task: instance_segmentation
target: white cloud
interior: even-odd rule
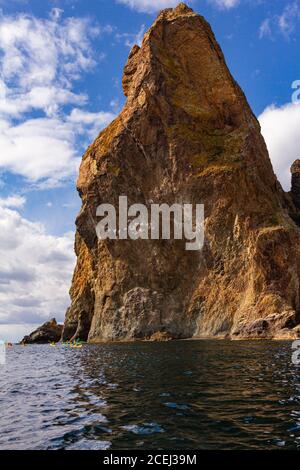
[[[209,2],[216,5],[217,7],[226,9],[230,9],[237,6],[238,5],[240,0],[209,0]]]
[[[12,173],[21,175],[31,183],[45,181],[48,187],[55,186],[60,182],[73,176],[77,173],[80,162],[80,147],[78,150],[78,137],[82,136],[91,139],[96,137],[97,133],[115,117],[114,113],[106,112],[93,113],[75,108],[69,115],[63,117],[43,118],[30,119],[17,125],[11,125],[8,121],[0,120],[0,167]]]
[[[6,198],[0,198],[0,207],[15,208],[23,207],[24,206],[26,202],[26,198],[23,196],[18,195],[14,195]]]
[[[91,38],[100,33],[100,29],[93,26],[89,19],[68,18],[60,22],[58,17],[47,19],[41,19],[26,15],[0,17],[1,84],[0,88],[2,100],[11,101],[17,99],[19,105],[24,101],[21,112],[31,107],[40,108],[47,112],[49,106],[65,104],[70,98],[73,103],[75,98],[71,90],[73,81],[79,78],[81,74],[95,65],[91,45]]]
[[[280,16],[278,18],[278,25],[280,30],[282,34],[288,37],[290,36],[290,35],[294,30],[297,22],[299,21],[300,17],[300,12],[299,5],[297,1],[287,5]]]
[[[37,86],[24,93],[8,88],[4,82],[0,80],[0,116],[7,119],[10,118],[21,118],[24,113],[34,110],[40,110],[50,117],[58,114],[60,106],[68,104],[82,105],[86,103],[88,98],[85,94],[75,94],[70,90],[61,88],[55,85],[49,86]]]
[[[260,26],[259,31],[259,38],[261,39],[266,36],[270,36],[269,37],[272,35],[271,24],[271,20],[268,18],[264,20]]]
[[[90,112],[82,110],[83,109],[74,108],[71,113],[67,118],[67,122],[73,126],[74,130],[79,134],[86,135],[88,138],[88,140],[94,139],[102,128],[106,127],[116,116],[114,113],[101,111],[102,112]],[[85,143],[88,145],[89,142]]]
[[[104,126],[113,119],[116,118],[114,114],[110,112],[100,112],[96,113],[92,112],[88,112],[81,109],[76,108],[72,110],[72,111],[69,117],[66,119],[70,122],[78,124],[93,125],[96,123],[98,130]]]
[[[118,3],[123,4],[133,9],[135,9],[140,12],[151,13],[152,13],[156,12],[165,8],[174,7],[180,2],[177,0],[117,0]]]
[[[38,181],[42,179],[49,179],[54,183],[75,174],[79,164],[79,158],[76,153],[75,146],[76,141],[73,126],[57,118],[41,118],[37,119],[31,119],[17,125],[11,125],[5,121],[0,121],[0,167],[12,173],[21,175],[31,182]]]
[[[273,38],[272,33],[279,33],[287,39],[289,39],[295,29],[297,24],[300,20],[300,9],[298,0],[293,2],[286,5],[281,14],[273,16],[264,20],[261,25],[259,31],[259,37],[262,38],[267,36]]]
[[[300,136],[299,132],[300,112],[300,104],[287,104],[281,107],[277,107],[273,105],[265,109],[263,113],[259,117],[263,135],[267,145],[274,170],[285,190],[289,190],[291,181],[290,168],[291,164],[300,156]]]
[[[0,276],[0,334],[2,325],[6,325],[4,329],[7,330],[7,324],[40,324],[52,317],[56,317],[59,321],[63,320],[65,310],[69,304],[68,292],[75,261],[73,246],[74,241],[72,233],[58,237],[47,235],[42,224],[31,222],[21,216],[17,211],[0,206],[0,255],[1,259]]]
[[[78,168],[81,149],[80,142],[92,138],[114,117],[112,113],[104,112],[93,113],[77,109],[87,103],[89,97],[84,94],[74,92],[73,87],[75,81],[96,64],[92,47],[92,39],[102,33],[110,33],[114,30],[109,24],[101,28],[94,25],[89,18],[62,18],[63,11],[57,8],[52,10],[49,19],[41,19],[30,15],[0,16],[0,169],[23,176],[31,183],[37,183],[42,187],[51,187],[68,178],[74,176]],[[64,106],[74,106],[72,113],[66,114]],[[31,112],[37,113],[41,117],[35,118],[27,116]],[[97,61],[101,60],[102,55],[98,53]]]

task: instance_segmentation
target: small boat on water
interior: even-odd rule
[[[75,343],[71,344],[73,343],[70,343],[70,347],[73,348],[78,348],[76,349],[82,348],[82,344],[78,343],[80,344]]]
[[[65,341],[61,343],[62,346],[67,347],[78,349],[82,348],[84,342],[83,342],[79,340],[74,340],[76,341]]]

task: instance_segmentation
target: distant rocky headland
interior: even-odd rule
[[[60,341],[62,334],[63,329],[63,325],[57,324],[56,320],[57,319],[53,318],[42,325],[29,335],[24,337],[20,344],[46,344],[50,342],[56,343]]]
[[[292,189],[289,194],[284,192],[274,173],[260,127],[241,89],[230,74],[222,52],[208,22],[181,2],[176,8],[162,11],[143,39],[141,47],[133,46],[124,70],[123,87],[127,100],[122,112],[96,139],[83,156],[77,186],[82,202],[82,207],[76,221],[77,228],[75,246],[77,261],[70,292],[71,304],[67,311],[62,336],[62,340],[79,339],[91,342],[149,339],[214,338],[297,338],[300,334],[300,160],[292,166]],[[96,235],[96,208],[103,202],[117,206],[119,195],[127,195],[131,204],[138,202],[148,205],[153,202],[172,204],[179,201],[205,204],[205,245],[200,252],[186,252],[183,240],[99,240]]]

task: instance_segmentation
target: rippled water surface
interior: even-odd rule
[[[300,405],[299,368],[291,363],[291,342],[253,342],[183,341],[164,343],[139,343],[88,345],[76,350],[60,346],[17,346],[7,351],[7,365],[0,367],[0,449],[224,449],[250,449],[295,448],[300,447]]]

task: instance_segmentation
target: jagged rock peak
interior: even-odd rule
[[[161,11],[159,15],[158,14],[158,19],[162,17],[166,18],[173,19],[180,16],[195,14],[192,8],[188,7],[184,2],[180,2],[176,7],[172,8],[167,8]]]
[[[195,12],[184,3],[180,2],[175,8],[169,8],[162,10],[153,24],[149,30],[145,35],[143,40],[143,44],[148,42],[151,36],[160,23],[174,20],[181,17],[188,16],[198,16],[200,19],[200,16],[194,13]],[[142,59],[136,54],[140,51],[140,47],[138,45],[134,45],[130,51],[127,63],[124,69],[123,80],[122,80],[124,95],[128,96],[129,89],[132,79],[134,75],[137,70],[138,62]],[[151,52],[155,55],[155,51]]]
[[[124,70],[123,81],[123,89],[126,97],[129,95],[129,89],[133,83],[132,92],[140,86],[142,82],[149,83],[149,79],[155,81],[159,81],[159,74],[155,73],[158,63],[164,69],[167,74],[172,74],[171,68],[178,66],[178,49],[183,50],[188,57],[193,50],[193,42],[195,46],[193,34],[197,26],[198,34],[202,29],[202,34],[207,36],[208,44],[223,60],[222,53],[216,41],[210,26],[203,17],[196,13],[184,3],[180,3],[176,8],[169,8],[162,10],[150,28],[145,34],[141,46],[134,45],[130,52],[127,63]],[[148,92],[155,92],[155,86],[148,86]],[[198,50],[194,50],[195,55]]]
[[[129,57],[124,69],[123,82],[123,90],[128,99],[124,109],[129,111],[133,108],[149,108],[149,106],[157,106],[157,102],[166,100],[189,115],[193,115],[209,122],[214,120],[215,110],[219,108],[218,115],[225,117],[225,124],[239,126],[243,120],[259,129],[259,125],[252,112],[242,91],[231,76],[226,64],[224,56],[211,28],[205,19],[184,4],[179,4],[176,8],[163,10],[145,35],[140,48],[136,44],[130,52]],[[124,118],[129,115],[125,111]],[[165,112],[165,107],[160,111]]]

